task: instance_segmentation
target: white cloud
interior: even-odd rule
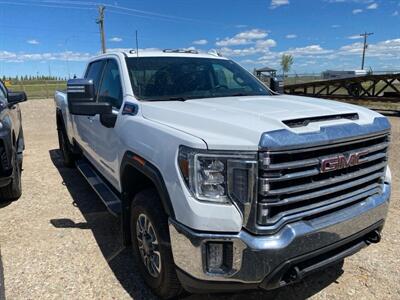
[[[8,62],[14,62],[37,61],[44,61],[42,60],[49,61],[49,60],[56,61],[86,61],[93,55],[89,53],[85,53],[68,51],[53,53],[18,53],[6,51],[0,51],[0,60]]]
[[[322,48],[320,45],[309,45],[309,46],[294,48],[292,48],[284,52],[291,54],[295,56],[301,56],[318,55],[331,53],[334,51]]]
[[[234,38],[226,38],[222,40],[216,42],[216,45],[219,46],[230,46],[245,45],[251,43],[249,40],[237,38],[233,37]]]
[[[118,37],[113,37],[108,40],[111,42],[121,42],[124,40],[122,38]]]
[[[368,4],[374,2],[374,0],[325,0],[326,2],[333,3],[353,3]]]
[[[377,3],[373,3],[367,6],[368,11],[369,10],[373,10],[378,8],[378,4]]]
[[[284,5],[288,5],[289,4],[289,0],[271,0],[270,8],[273,9]]]
[[[397,10],[393,12],[392,16],[399,16],[399,10],[398,12]]]
[[[192,44],[199,45],[205,45],[209,42],[205,39],[201,39],[199,40],[193,41]]]
[[[33,39],[25,41],[29,44],[34,45],[38,45],[39,43],[40,42],[35,39]]]
[[[251,40],[256,39],[260,39],[265,38],[268,34],[266,31],[258,29],[253,29],[248,31],[242,32],[236,35],[235,37],[240,38]]]
[[[358,14],[363,12],[363,10],[361,9],[355,9],[351,12],[354,14]]]
[[[393,39],[379,42],[375,44],[369,44],[367,52],[367,57],[374,57],[378,59],[398,59],[400,55],[400,38],[396,39]],[[352,44],[341,47],[337,53],[340,55],[360,55],[363,50],[363,43],[358,42]]]
[[[232,37],[227,37],[223,39],[216,42],[216,45],[222,47],[244,45],[250,44],[255,42],[255,40],[262,39],[268,36],[268,34],[265,30],[257,29],[253,29],[239,33]]]
[[[287,34],[285,37],[288,39],[293,39],[297,38],[297,35],[295,34]]]
[[[255,46],[245,48],[237,49],[233,49],[228,47],[224,47],[220,49],[220,51],[224,56],[231,57],[236,57],[249,56],[259,54],[263,54],[268,53],[270,52],[268,47],[265,47],[262,43]]]
[[[346,37],[349,39],[356,40],[354,39],[359,39],[364,38],[360,35],[353,35]]]
[[[298,47],[280,51],[273,51],[271,47],[261,48],[262,41],[248,46],[228,47],[223,47],[220,52],[226,56],[238,59],[242,63],[246,65],[250,68],[266,65],[278,69],[281,56],[285,53],[294,55],[295,60],[294,71],[305,72],[319,72],[326,68],[337,69],[353,69],[358,68],[359,61],[363,50],[363,45],[362,41],[356,41],[338,48],[325,48],[318,44],[308,45],[304,47]],[[372,66],[375,70],[384,69],[384,66],[390,66],[392,70],[400,70],[400,37],[396,39],[387,40],[376,43],[370,43],[367,52],[368,64]]]
[[[17,56],[16,54],[11,52],[5,51],[0,51],[0,60],[15,60]]]
[[[271,39],[266,39],[268,40],[258,40],[255,45],[256,48],[259,49],[264,48],[268,48],[275,47],[277,44],[275,40]]]
[[[330,28],[340,28],[341,26],[342,25],[334,24],[330,26],[332,27]]]

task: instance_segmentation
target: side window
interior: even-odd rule
[[[117,62],[114,60],[108,60],[107,64],[104,71],[104,75],[99,93],[98,102],[106,102],[110,103],[114,107],[119,109],[121,107],[123,99],[121,81],[120,74]]]
[[[0,82],[0,101],[3,102],[7,102],[7,99],[6,90],[3,84],[3,83]]]
[[[85,77],[85,79],[92,79],[94,83],[95,93],[96,97],[97,96],[101,79],[103,72],[103,70],[106,60],[99,60],[101,61],[96,61],[90,64],[88,67]]]

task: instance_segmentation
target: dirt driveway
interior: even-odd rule
[[[111,216],[77,170],[64,168],[60,160],[56,135],[54,106],[52,100],[33,100],[22,105],[26,147],[23,177],[23,196],[19,201],[0,208],[0,299],[4,298],[4,286],[6,299],[131,299],[155,299],[137,274],[128,249],[124,249],[121,245],[118,220]],[[383,243],[371,246],[346,260],[342,270],[341,266],[335,266],[321,273],[308,278],[303,282],[274,293],[257,292],[231,295],[219,295],[187,296],[186,299],[265,299],[275,297],[279,299],[301,299],[310,297],[316,299],[400,299],[400,117],[390,119],[393,127],[391,157],[390,163],[393,171],[394,190],[390,212],[384,232]]]

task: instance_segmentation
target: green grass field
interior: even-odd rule
[[[51,98],[53,98],[54,94],[56,90],[62,90],[66,89],[66,81],[44,80],[29,80],[27,81],[15,81],[7,82],[6,84],[9,90],[16,91],[23,91],[27,93],[28,99]]]

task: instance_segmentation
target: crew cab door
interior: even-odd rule
[[[90,140],[94,153],[94,159],[96,168],[100,170],[103,176],[116,187],[118,187],[119,170],[118,159],[118,150],[121,147],[119,138],[115,129],[119,113],[123,100],[123,91],[119,65],[117,60],[113,59],[107,59],[103,74],[103,76],[97,98],[97,103],[105,102],[112,105],[112,114],[105,116],[96,115],[92,119],[93,132],[90,136]]]
[[[75,132],[75,138],[89,160],[93,161],[95,154],[91,140],[96,133],[93,125],[95,116],[72,115],[73,120],[73,124]],[[93,81],[95,91],[95,95],[97,98],[99,88],[103,74],[104,68],[106,64],[106,59],[91,62],[88,67],[85,75],[85,79],[92,79]]]

